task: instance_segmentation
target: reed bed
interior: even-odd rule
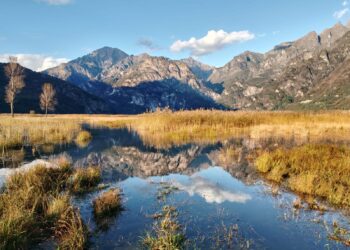
[[[348,146],[328,145],[322,145],[306,144],[308,145],[299,146],[289,149],[281,148],[271,151],[267,151],[261,154],[256,160],[256,166],[257,170],[264,174],[265,178],[284,185],[290,189],[296,192],[323,198],[334,205],[345,206],[350,207],[350,149]]]
[[[198,110],[196,111],[186,111],[176,112],[166,111],[136,116],[134,119],[129,121],[129,128],[137,132],[146,143],[160,148],[169,147],[173,145],[180,145],[192,142],[199,143],[213,143],[233,138],[249,137],[257,139],[277,137],[300,140],[311,140],[315,141],[331,139],[332,140],[350,140],[350,112],[343,111],[323,112],[240,112],[213,111]]]
[[[82,124],[87,124],[92,128],[127,128],[138,133],[146,144],[161,148],[170,147],[174,145],[180,145],[192,142],[199,143],[213,143],[227,139],[244,137],[259,138],[268,138],[272,137],[291,138],[304,141],[335,140],[350,140],[350,112],[346,111],[302,112],[282,111],[284,112],[254,111],[239,111],[235,112],[207,110],[185,111],[174,112],[167,110],[137,115],[52,115],[47,118],[41,116],[19,115],[14,118],[4,115],[0,116],[0,147],[12,147],[22,145],[26,143],[31,144],[59,143],[72,142],[82,130]]]
[[[14,118],[3,115],[0,118],[0,148],[14,148],[26,145],[58,144],[63,143],[69,143],[73,141],[75,137],[81,129],[81,120],[78,118],[72,119],[57,117],[51,117],[45,118],[41,116],[28,116],[30,115],[18,116]]]

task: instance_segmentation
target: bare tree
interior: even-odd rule
[[[8,85],[6,86],[5,93],[5,100],[10,106],[12,118],[14,115],[14,107],[15,99],[17,95],[22,89],[25,85],[24,80],[24,69],[17,62],[17,58],[15,57],[9,57],[9,62],[5,67],[5,73],[9,81]]]
[[[46,117],[48,113],[48,109],[50,111],[54,111],[57,104],[56,97],[55,99],[56,92],[52,84],[48,83],[44,83],[43,87],[42,88],[42,92],[40,96],[40,106],[43,111],[45,111]]]

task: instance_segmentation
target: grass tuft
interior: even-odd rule
[[[91,133],[85,130],[81,131],[80,131],[77,136],[75,140],[75,143],[81,148],[85,148],[89,144],[92,139],[92,137]]]
[[[121,193],[120,189],[111,189],[103,193],[94,200],[93,203],[94,212],[95,216],[100,217],[107,215],[107,216],[113,213],[122,209],[122,202]]]
[[[75,193],[83,193],[89,191],[97,186],[101,180],[101,171],[99,167],[88,167],[86,168],[80,168],[76,169],[76,170],[72,176],[70,186],[71,186],[71,190]]]

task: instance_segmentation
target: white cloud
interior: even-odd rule
[[[230,44],[246,41],[250,40],[255,38],[255,35],[248,31],[244,31],[232,32],[228,33],[223,30],[214,31],[216,30],[209,30],[207,35],[203,37],[198,39],[194,37],[186,41],[177,40],[171,45],[170,50],[177,53],[185,50],[189,50],[192,56],[198,56],[205,55],[219,50]]]
[[[54,5],[66,5],[72,3],[72,0],[35,0],[38,2],[47,3],[45,4]]]
[[[347,6],[349,3],[347,0],[345,1],[343,1],[342,5],[345,6]]]
[[[171,184],[173,185],[181,190],[186,191],[190,196],[197,195],[201,196],[208,203],[216,203],[220,204],[226,201],[231,202],[241,203],[245,203],[249,200],[251,200],[251,196],[247,194],[231,191],[233,190],[227,190],[223,188],[216,183],[214,183],[200,176],[194,175],[189,178],[189,182],[184,184],[175,181]]]
[[[62,63],[64,63],[70,61],[66,58],[54,58],[50,56],[48,56],[37,54],[12,54],[14,55],[6,54],[0,54],[0,62],[8,62],[8,60],[9,56],[13,56],[17,57],[19,64],[20,64],[25,67],[31,69],[35,71],[42,71],[49,68],[54,67]]]
[[[344,8],[344,9],[337,11],[333,14],[333,17],[337,19],[340,19],[344,16],[349,12],[349,8]]]

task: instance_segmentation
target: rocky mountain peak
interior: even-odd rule
[[[332,27],[323,31],[320,35],[319,37],[323,47],[330,47],[349,30],[349,28],[345,26],[339,22],[340,23],[338,23]]]
[[[196,76],[198,79],[203,80],[207,80],[207,79],[213,71],[215,67],[208,65],[198,61],[192,57],[190,57],[180,60],[187,65]]]

